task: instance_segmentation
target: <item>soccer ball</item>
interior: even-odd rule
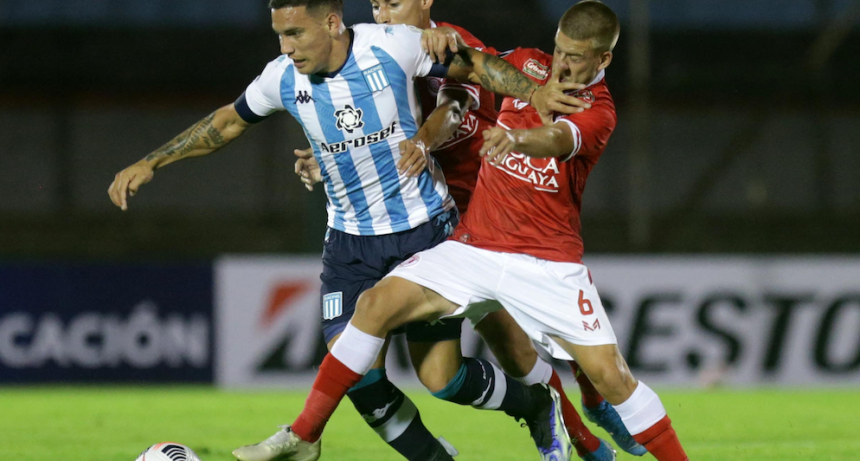
[[[184,445],[173,442],[163,442],[151,446],[142,452],[136,461],[200,461],[200,459],[194,451]]]

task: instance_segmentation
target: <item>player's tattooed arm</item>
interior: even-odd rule
[[[206,155],[223,147],[231,141],[239,136],[248,128],[249,124],[240,118],[232,104],[219,109],[190,127],[160,148],[146,156],[144,160],[149,163],[155,169],[184,158]]]
[[[433,165],[430,155],[452,137],[461,124],[466,114],[472,105],[472,96],[463,88],[447,88],[439,91],[436,107],[413,138],[400,143],[401,158],[397,166],[400,173],[409,176],[417,176],[424,170],[427,165]]]
[[[582,84],[563,82],[555,82],[551,85],[540,86],[505,60],[489,54],[470,48],[461,48],[454,56],[449,66],[448,76],[459,81],[466,81],[479,84],[488,90],[506,96],[529,102],[540,114],[549,116],[554,113],[571,114],[580,112],[591,106],[587,103],[577,98],[564,94],[565,91],[576,90],[583,88]]]
[[[479,155],[495,165],[499,165],[509,153],[515,151],[534,158],[565,157],[570,155],[574,148],[574,139],[570,126],[562,121],[553,125],[524,130],[506,130],[499,127],[494,127],[483,132],[483,136],[485,141],[480,151]]]
[[[206,155],[221,148],[242,134],[250,125],[239,116],[233,104],[219,109],[190,127],[173,139],[141,160],[118,173],[109,187],[108,192],[111,201],[123,210],[127,210],[128,197],[135,195],[139,187],[151,181],[156,169],[181,159]]]

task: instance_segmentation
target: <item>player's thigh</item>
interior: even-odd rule
[[[476,323],[474,327],[488,346],[506,373],[515,377],[524,377],[533,369],[538,358],[531,339],[508,312],[499,305],[499,309],[489,313]],[[497,301],[486,301],[490,303],[498,303]]]
[[[463,362],[461,351],[461,344],[459,338],[432,342],[428,341],[408,341],[408,347],[412,363],[421,382],[431,392],[438,392],[444,389],[456,376],[460,369]]]
[[[381,368],[385,368],[385,358],[390,345],[390,335],[386,340],[372,368],[374,369]],[[328,350],[331,351],[338,339],[340,338],[341,334],[338,334],[328,342],[327,345]]]
[[[381,336],[388,333],[392,330],[408,323],[419,321],[434,321],[445,315],[452,313],[458,306],[431,290],[411,281],[395,276],[390,276],[377,283],[375,287],[362,293],[358,301],[352,320],[352,324],[366,333]]]

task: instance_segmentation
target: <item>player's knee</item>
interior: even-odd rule
[[[530,344],[519,344],[502,341],[494,344],[488,344],[492,352],[498,360],[500,366],[509,376],[518,377],[526,376],[534,367],[538,359],[537,353]]]
[[[612,401],[623,400],[635,389],[636,383],[635,379],[626,367],[616,362],[609,361],[605,361],[598,364],[590,366],[587,372],[588,377],[598,391],[608,400]]]
[[[355,315],[372,320],[376,323],[384,325],[390,316],[386,306],[384,293],[380,293],[381,290],[377,288],[372,288],[363,292],[359,297],[356,304]]]
[[[448,386],[453,377],[441,372],[437,369],[424,368],[418,372],[418,378],[428,391],[434,394],[439,393]]]

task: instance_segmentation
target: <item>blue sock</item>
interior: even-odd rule
[[[505,375],[502,370],[486,360],[470,358],[464,358],[464,362],[461,366],[456,376],[440,391],[433,393],[435,397],[462,405],[470,405],[479,409],[503,411],[514,417],[523,417],[534,411],[534,403],[533,395],[527,386]]]
[[[373,369],[355,386],[347,394],[356,408],[371,428],[387,443],[409,461],[448,460],[452,459],[424,425],[417,409],[412,401],[388,380],[384,369]]]

